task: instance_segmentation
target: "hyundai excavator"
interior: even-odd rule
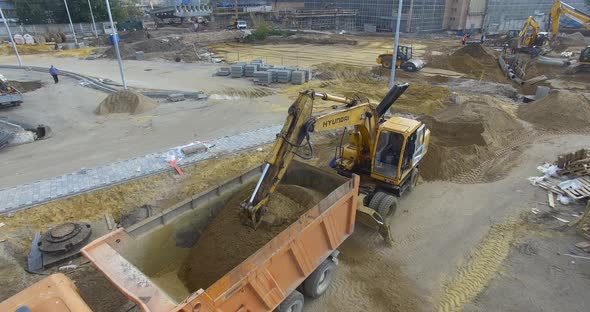
[[[553,40],[558,36],[560,24],[560,17],[565,16],[579,23],[588,30],[590,30],[590,16],[561,1],[556,1],[550,11],[550,39]],[[590,45],[582,50],[578,61],[568,67],[566,73],[574,73],[583,70],[590,70]]]
[[[418,176],[419,165],[427,151],[430,133],[422,122],[412,119],[394,116],[386,120],[384,115],[409,86],[405,83],[396,85],[392,88],[379,104],[321,93],[310,90],[301,92],[295,102],[290,106],[286,120],[265,163],[263,172],[250,198],[241,203],[240,212],[242,218],[249,226],[258,227],[270,196],[281,181],[295,155],[309,160],[313,154],[313,146],[310,140],[310,133],[334,130],[344,128],[343,137],[331,165],[340,175],[349,176],[356,174],[361,176],[361,192],[366,195],[363,202],[357,206],[357,218],[363,223],[377,230],[386,240],[391,241],[390,231],[384,219],[393,215],[397,207],[397,198],[414,185]],[[314,103],[318,100],[339,103],[334,111],[313,116]],[[351,128],[348,134],[348,144],[342,145],[347,128]],[[307,146],[308,154],[302,151]]]

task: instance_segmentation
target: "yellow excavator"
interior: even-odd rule
[[[278,135],[271,152],[266,159],[263,172],[250,198],[241,203],[241,212],[243,221],[254,227],[258,226],[265,211],[267,202],[281,180],[295,155],[309,160],[314,153],[310,138],[311,133],[345,128],[340,145],[330,165],[340,174],[346,176],[361,175],[361,192],[365,194],[364,203],[358,204],[357,217],[362,222],[378,230],[387,240],[391,239],[389,229],[384,219],[394,214],[397,208],[397,198],[414,185],[417,181],[420,162],[426,154],[429,142],[430,132],[422,122],[412,119],[394,116],[386,120],[384,115],[409,86],[405,83],[394,86],[379,104],[321,93],[310,90],[301,92],[296,100],[289,108],[287,118],[281,131]],[[318,99],[337,103],[335,111],[317,115],[312,115],[314,104]],[[348,144],[342,144],[347,128],[351,128],[348,134]],[[301,154],[304,147],[308,149],[308,154]]]
[[[547,33],[540,32],[540,26],[536,21],[533,16],[529,16],[525,24],[517,37],[518,41],[519,48],[524,49],[522,48],[529,49],[535,46],[540,47],[546,44],[548,41]]]
[[[590,16],[561,1],[556,1],[550,11],[550,39],[553,40],[558,36],[560,24],[560,20],[563,15],[579,23],[588,30],[590,30]],[[575,73],[581,70],[590,70],[590,45],[580,52],[580,56],[577,62],[569,66],[566,72],[569,73]]]

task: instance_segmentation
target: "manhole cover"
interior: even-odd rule
[[[53,228],[44,234],[38,244],[39,250],[45,253],[62,253],[71,251],[82,246],[90,236],[92,231],[90,224],[84,223],[64,223]]]
[[[59,225],[53,228],[49,231],[52,239],[55,240],[63,239],[69,235],[75,235],[75,232],[79,232],[79,227],[75,226],[77,225],[73,223],[64,223],[66,224]]]

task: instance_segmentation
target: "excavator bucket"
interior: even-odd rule
[[[394,241],[390,231],[390,227],[386,224],[384,219],[378,212],[363,205],[362,201],[359,200],[357,208],[356,217],[357,221],[367,226],[372,229],[376,230],[384,239],[388,245],[392,246]]]

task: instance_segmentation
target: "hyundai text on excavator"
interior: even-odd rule
[[[270,196],[281,181],[294,156],[310,159],[313,154],[313,147],[310,141],[310,133],[344,128],[343,139],[349,127],[353,128],[348,134],[348,143],[342,147],[342,140],[331,165],[340,175],[348,176],[358,173],[361,177],[361,193],[365,194],[364,204],[359,204],[357,210],[358,220],[378,230],[387,240],[391,239],[385,218],[393,215],[397,208],[397,198],[414,185],[417,179],[420,162],[426,153],[428,147],[430,132],[421,121],[395,116],[385,120],[385,113],[410,85],[400,84],[393,87],[378,105],[367,101],[334,96],[309,90],[300,93],[297,99],[289,109],[286,121],[274,144],[272,151],[266,159],[263,172],[250,198],[241,203],[241,217],[247,224],[256,227],[260,222]],[[312,115],[314,104],[317,99],[334,102],[341,104],[335,111],[326,114]],[[302,154],[301,148],[308,146],[309,154]]]

